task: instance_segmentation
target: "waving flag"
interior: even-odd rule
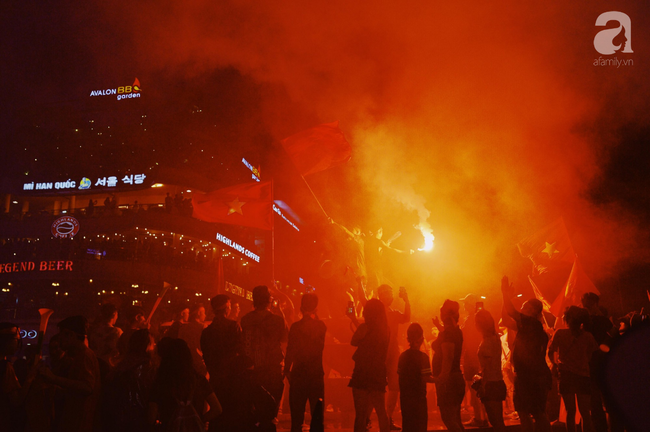
[[[550,312],[561,320],[561,317],[566,307],[573,306],[581,306],[581,299],[582,295],[588,292],[592,292],[597,294],[601,294],[583,270],[577,257],[576,257],[569,277],[564,288],[559,294],[551,306]]]
[[[575,259],[575,254],[562,217],[536,233],[520,241],[517,245],[522,256],[530,259],[533,263],[535,276],[557,267],[570,267],[573,263]]]
[[[192,198],[193,212],[193,217],[203,221],[252,227],[267,230],[273,229],[273,202],[272,183],[268,181],[241,184],[218,190],[206,194],[194,193]]]
[[[517,245],[522,256],[531,260],[534,265],[529,279],[538,298],[555,299],[560,292],[565,286],[575,259],[575,254],[562,217],[534,234],[520,241]]]
[[[307,130],[302,131],[282,140],[281,142],[285,150],[300,173],[304,176],[325,170],[331,167],[347,162],[351,156],[351,148],[338,126],[339,122],[338,121],[331,123],[323,124]]]

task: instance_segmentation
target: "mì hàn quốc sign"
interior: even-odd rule
[[[41,181],[37,182],[33,181],[22,183],[22,193],[29,192],[40,193],[57,192],[62,192],[75,193],[79,191],[100,192],[104,192],[107,190],[126,190],[128,187],[141,185],[146,186],[150,181],[145,182],[147,175],[143,173],[137,174],[126,174],[121,178],[117,175],[90,178],[86,177],[65,180],[56,182],[48,181],[45,182]]]
[[[48,261],[27,261],[7,263],[0,263],[0,274],[5,273],[11,273],[32,272],[37,271],[41,272],[62,271],[73,271],[73,266],[74,262],[70,260],[50,260]]]

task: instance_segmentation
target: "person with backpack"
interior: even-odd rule
[[[245,354],[253,360],[254,368],[254,375],[256,382],[269,392],[276,401],[276,413],[277,413],[284,389],[282,364],[284,359],[284,355],[281,344],[287,341],[288,331],[286,322],[282,317],[271,312],[272,298],[268,286],[258,286],[253,289],[253,300],[254,310],[242,317],[241,322],[244,350]]]
[[[221,405],[206,378],[202,376],[194,370],[192,355],[186,342],[181,339],[162,338],[158,345],[158,351],[161,361],[152,388],[148,412],[148,420],[150,425],[159,425],[163,432],[205,432],[205,422],[209,422],[221,414]],[[206,402],[210,409],[205,411]]]

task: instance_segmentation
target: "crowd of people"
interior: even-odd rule
[[[300,297],[300,318],[289,325],[281,307],[275,307],[273,295],[282,296],[280,289],[258,286],[253,289],[253,310],[240,318],[233,299],[222,293],[210,299],[214,319],[206,326],[206,309],[201,305],[181,310],[175,321],[159,336],[152,333],[142,308],[129,308],[125,326],[117,327],[119,309],[111,303],[104,304],[98,317],[91,323],[82,315],[70,316],[57,323],[58,333],[49,340],[46,357],[39,343],[13,364],[10,360],[21,344],[20,329],[13,323],[0,323],[0,432],[9,431],[215,431],[275,431],[282,399],[288,395],[292,432],[302,431],[308,402],[312,431],[323,431],[326,403],[323,354],[328,326],[318,317],[318,295],[307,292]],[[543,317],[543,304],[535,298],[525,301],[519,310],[513,305],[514,287],[505,276],[501,282],[503,309],[499,321],[471,295],[462,300],[469,317],[461,324],[460,302],[446,299],[433,323],[437,336],[427,351],[423,326],[412,322],[408,292],[402,287],[397,294],[404,303],[403,312],[393,308],[394,289],[381,284],[369,299],[361,278],[347,312],[351,322],[354,368],[349,381],[354,404],[354,432],[365,432],[372,427],[370,416],[374,409],[380,432],[401,429],[405,432],[426,432],[429,413],[428,397],[434,397],[443,423],[449,431],[465,430],[460,409],[469,392],[474,415],[471,426],[490,426],[496,431],[505,431],[504,410],[513,405],[523,431],[551,431],[550,395],[556,382],[566,410],[565,430],[571,432],[578,430],[575,420],[578,411],[583,432],[625,431],[624,422],[603,396],[602,370],[610,343],[639,321],[633,315],[620,321],[617,328],[607,316],[594,293],[583,294],[581,306],[568,306],[561,319],[565,325],[550,329]],[[399,326],[407,326],[407,349],[400,353]],[[400,402],[402,428],[392,420]],[[435,384],[435,395],[428,392],[429,383]]]

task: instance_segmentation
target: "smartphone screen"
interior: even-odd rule
[[[482,310],[484,307],[484,302],[480,301],[482,302],[477,302],[476,305],[476,310],[479,311],[477,310]]]
[[[354,303],[353,301],[349,301],[348,303],[347,312],[348,315],[354,314]]]

